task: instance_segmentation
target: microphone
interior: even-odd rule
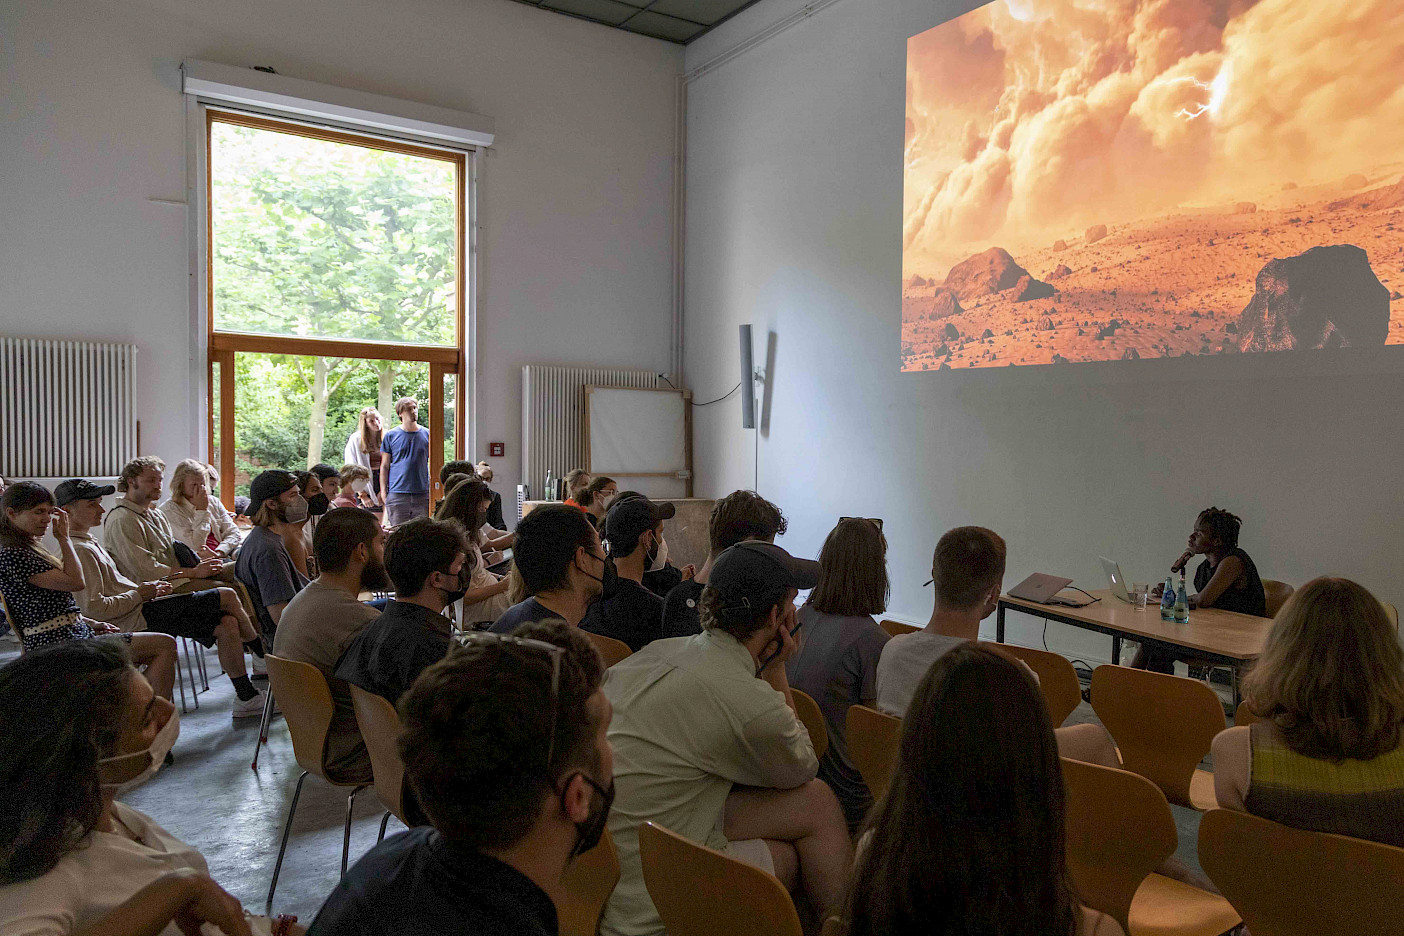
[[[1187,549],[1180,556],[1171,566],[1171,573],[1179,573],[1184,570],[1188,562],[1194,555],[1192,551]]]

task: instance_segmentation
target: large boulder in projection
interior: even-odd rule
[[[1091,244],[1101,240],[1108,236],[1108,227],[1104,224],[1097,224],[1088,228],[1085,233],[1085,240],[1087,244]]]
[[[944,284],[959,300],[967,302],[982,296],[992,295],[1015,286],[1021,278],[1028,275],[1028,271],[1019,266],[1007,251],[998,247],[994,247],[973,256],[952,267]]]
[[[1013,297],[1015,302],[1023,302],[1056,296],[1056,289],[1050,284],[1035,279],[1026,274],[1019,278],[1013,290]]]
[[[946,289],[938,287],[930,298],[916,299],[908,299],[904,304],[911,307],[913,311],[911,318],[917,321],[928,321],[940,319],[964,312],[953,293]]]
[[[918,274],[914,274],[909,280],[907,284],[908,288],[915,289],[929,285],[928,280]]]
[[[1299,255],[1271,260],[1257,275],[1255,294],[1238,319],[1241,351],[1263,351],[1379,345],[1385,344],[1390,316],[1388,291],[1371,269],[1365,250],[1351,244],[1314,247]]]

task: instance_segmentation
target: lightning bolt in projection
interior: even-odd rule
[[[1168,80],[1166,84],[1176,84],[1189,83],[1200,89],[1209,93],[1207,100],[1192,107],[1183,107],[1175,115],[1187,120],[1194,120],[1206,114],[1217,116],[1225,100],[1231,78],[1231,67],[1226,61],[1217,75],[1209,82],[1204,82],[1190,76],[1184,76]]]

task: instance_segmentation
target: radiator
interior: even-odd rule
[[[527,485],[531,496],[537,498],[541,496],[546,473],[549,468],[558,477],[575,468],[584,466],[584,441],[583,433],[584,389],[585,385],[645,389],[659,387],[659,375],[648,371],[561,366],[527,365],[522,368],[523,390],[523,439],[522,482]]]
[[[134,391],[136,344],[126,344],[0,337],[0,390],[5,404],[0,409],[0,475],[6,478],[111,477],[119,474],[126,461],[138,454]]]

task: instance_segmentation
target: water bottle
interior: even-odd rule
[[[1167,580],[1163,589],[1161,601],[1161,619],[1165,621],[1172,621],[1174,617],[1174,606],[1176,593],[1173,576],[1167,576]]]
[[[1179,584],[1175,596],[1173,608],[1173,618],[1175,623],[1187,624],[1189,620],[1188,598],[1186,589],[1185,576],[1182,569],[1179,578]]]
[[[548,468],[546,475],[543,491],[543,499],[549,501],[554,500],[556,487],[553,469]]]

